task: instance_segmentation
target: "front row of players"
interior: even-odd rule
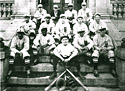
[[[111,73],[112,75],[116,77],[115,64],[114,51],[114,46],[111,39],[109,35],[106,34],[106,30],[105,28],[99,29],[100,33],[94,36],[93,41],[90,39],[88,35],[86,35],[84,30],[80,30],[76,32],[79,33],[74,37],[72,42],[71,42],[69,37],[67,36],[62,36],[59,41],[56,37],[54,38],[48,34],[47,33],[47,29],[41,29],[41,34],[38,34],[35,39],[35,35],[32,31],[29,37],[24,34],[24,30],[21,28],[17,30],[17,33],[13,38],[11,42],[10,49],[11,50],[10,57],[10,61],[9,61],[11,65],[14,64],[14,61],[19,61],[19,59],[17,60],[15,60],[16,56],[20,56],[24,61],[24,62],[27,67],[27,74],[29,77],[30,71],[30,60],[33,58],[37,59],[37,55],[41,54],[40,56],[43,54],[49,54],[53,60],[52,62],[53,66],[53,73],[50,77],[51,79],[56,77],[57,64],[59,61],[70,64],[75,63],[75,65],[77,69],[78,75],[82,78],[83,78],[80,71],[80,62],[79,57],[81,56],[88,59],[85,60],[89,60],[88,63],[90,62],[93,63],[94,67],[94,76],[98,77],[99,76],[98,69],[98,64],[100,60],[99,59],[101,56],[108,57],[110,63]],[[30,57],[33,56],[32,58]],[[105,61],[104,59],[103,61]]]

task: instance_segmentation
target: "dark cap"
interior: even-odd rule
[[[94,17],[99,16],[101,17],[101,14],[98,13],[94,15]]]
[[[60,42],[63,38],[67,38],[69,41],[69,37],[67,36],[63,36],[60,38]]]
[[[42,28],[41,31],[47,31],[47,28]]]
[[[99,31],[105,31],[106,29],[107,28],[103,28],[99,29]]]
[[[30,18],[30,16],[31,15],[28,14],[24,15],[24,18]]]

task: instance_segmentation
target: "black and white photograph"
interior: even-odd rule
[[[0,91],[125,91],[125,0],[0,0]]]

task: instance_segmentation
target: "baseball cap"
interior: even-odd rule
[[[67,16],[65,14],[61,14],[60,17],[60,18],[65,17]]]
[[[60,38],[60,42],[63,38],[67,38],[69,41],[69,37],[67,36],[63,36]]]
[[[24,29],[25,28],[21,27],[17,29],[17,33],[24,33]]]
[[[80,15],[76,18],[78,19],[79,18],[84,18]]]
[[[84,29],[80,29],[82,30],[78,30],[77,33],[85,32]]]
[[[29,14],[25,14],[24,17],[25,18],[30,18],[30,15]]]
[[[43,8],[43,6],[44,5],[40,4],[39,3],[38,8]]]
[[[69,8],[69,6],[73,6],[72,2],[71,4],[70,2],[68,5]]]
[[[82,2],[81,6],[82,5],[86,5],[86,2]]]
[[[107,28],[103,28],[99,29],[99,31],[105,31],[106,29]]]
[[[46,18],[51,18],[51,15],[50,14],[46,14],[45,17]]]
[[[55,5],[52,7],[57,8],[58,8],[58,5]]]

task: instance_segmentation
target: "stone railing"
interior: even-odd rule
[[[112,8],[112,14],[114,18],[119,19],[123,19],[124,18],[125,20],[125,1],[123,0],[111,0]]]
[[[13,3],[15,2],[11,1],[5,1],[7,0],[3,1],[5,0],[1,1],[0,2],[0,19],[10,19],[12,14],[13,14]]]

